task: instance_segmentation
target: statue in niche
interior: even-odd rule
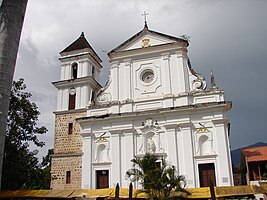
[[[154,140],[153,141],[152,137],[149,137],[147,141],[147,152],[150,153],[155,153],[156,150],[156,146]]]

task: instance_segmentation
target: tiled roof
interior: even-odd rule
[[[263,161],[267,161],[267,146],[263,146],[261,147],[247,148],[241,149],[242,152],[245,157],[246,157],[247,161],[248,162]]]
[[[99,60],[99,62],[103,62],[102,61],[95,51],[94,50],[86,39],[84,35],[84,32],[82,32],[79,38],[72,43],[62,51],[61,50],[60,54],[73,51],[78,50],[84,49],[88,48],[91,49],[93,55],[91,56],[96,56]]]
[[[84,35],[83,31],[82,33],[78,39],[76,40],[62,51],[61,52],[61,53],[66,52],[68,52],[81,49],[88,48],[92,48],[84,36]]]

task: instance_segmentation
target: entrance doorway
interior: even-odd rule
[[[109,188],[109,171],[107,170],[97,170],[96,173],[96,189],[107,188]]]
[[[210,186],[210,182],[213,182],[213,185],[216,186],[216,181],[215,170],[214,163],[210,163],[206,164],[200,164],[198,165],[199,171],[199,177],[200,183],[200,187],[208,187]]]

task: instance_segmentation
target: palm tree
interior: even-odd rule
[[[168,164],[164,158],[159,159],[155,154],[151,154],[147,153],[143,158],[136,157],[130,161],[133,163],[133,167],[126,172],[126,176],[133,182],[137,181],[143,185],[143,190],[140,191],[147,192],[151,199],[155,199],[156,200],[168,197],[172,189],[178,190],[182,191],[186,184],[185,177],[177,174],[175,167]]]
[[[10,89],[11,91],[12,82],[15,66],[17,55],[20,38],[26,8],[27,0],[0,0],[0,190],[1,188],[2,168],[3,162],[3,158],[5,139],[6,126],[7,116],[9,105]]]

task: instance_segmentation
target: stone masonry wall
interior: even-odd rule
[[[82,156],[70,156],[68,157],[53,157],[52,159],[51,174],[51,184],[50,188],[53,189],[80,189],[81,187],[82,166]],[[67,171],[70,171],[71,173],[70,179],[70,183],[66,183],[66,175]]]
[[[80,127],[78,123],[76,123],[75,119],[80,117],[84,117],[86,114],[86,112],[79,113],[73,112],[75,113],[57,114],[56,113],[55,120],[55,124],[54,153],[56,154],[77,153],[81,153],[82,151],[82,139],[80,133]],[[68,127],[69,123],[73,123],[73,132],[70,136],[68,133]]]
[[[84,117],[87,113],[83,111],[84,112],[75,112],[61,113],[57,113],[55,117],[55,125],[54,148],[54,156],[52,157],[51,172],[51,189],[64,189],[77,188],[75,189],[81,188],[82,164],[82,138],[80,134],[80,127],[78,123],[76,123],[75,119],[80,117]],[[66,183],[67,171],[70,171],[71,176],[70,177],[70,183]],[[73,123],[73,130],[72,134],[69,134],[69,123]]]

